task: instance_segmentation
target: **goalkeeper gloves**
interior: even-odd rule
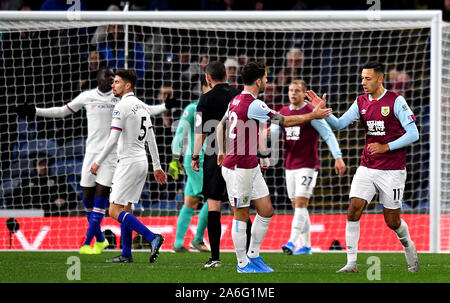
[[[175,180],[178,180],[179,176],[184,174],[184,171],[182,165],[179,160],[179,155],[173,155],[172,158],[171,162],[169,163],[168,174],[169,175]]]
[[[13,108],[14,111],[19,117],[24,118],[28,117],[32,119],[33,118],[34,118],[36,113],[36,109],[34,105],[28,104],[24,103],[26,104],[19,105]]]
[[[167,110],[169,110],[179,105],[179,102],[174,98],[167,98],[165,101],[165,106]]]

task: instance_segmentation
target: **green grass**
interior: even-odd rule
[[[359,253],[358,258],[359,273],[341,274],[334,273],[345,264],[346,258],[345,253],[315,253],[310,256],[287,256],[281,253],[262,253],[265,263],[274,268],[275,273],[269,274],[237,274],[236,269],[236,257],[234,253],[221,253],[222,268],[206,269],[201,268],[203,264],[208,258],[210,254],[196,253],[177,254],[169,252],[162,252],[155,264],[148,263],[148,252],[133,252],[134,263],[124,264],[115,264],[105,263],[105,259],[117,256],[118,252],[105,252],[100,255],[80,255],[76,252],[0,252],[0,283],[95,283],[249,283],[399,283],[450,283],[450,254],[419,254],[421,265],[419,273],[408,273],[404,253]],[[66,264],[69,256],[75,256],[80,259],[81,277],[79,281],[68,280],[67,272],[72,264]],[[367,275],[372,265],[366,263],[369,256],[377,256],[380,260],[380,280],[369,280]]]

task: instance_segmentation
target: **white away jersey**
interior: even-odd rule
[[[146,138],[149,129],[153,128],[150,117],[148,106],[139,99],[135,97],[133,93],[129,93],[124,95],[114,108],[112,118],[111,129],[121,131],[117,149],[118,158],[121,160],[129,158],[133,160],[147,159],[145,147]]]
[[[114,106],[118,103],[119,98],[114,97],[112,90],[107,93],[102,93],[97,89],[93,89],[81,93],[73,100],[66,105],[69,110],[74,113],[85,107],[88,124],[88,134],[86,142],[86,152],[93,153],[100,153],[102,150],[109,136],[110,131],[108,127],[111,123]]]

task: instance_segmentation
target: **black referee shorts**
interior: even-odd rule
[[[202,193],[205,200],[209,198],[211,199],[223,201],[228,201],[228,197],[226,188],[226,184],[221,172],[221,167],[217,165],[217,155],[210,155],[212,156],[205,155],[203,165],[203,184]]]

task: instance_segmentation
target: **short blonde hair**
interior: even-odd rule
[[[300,79],[297,79],[293,80],[290,84],[290,85],[295,84],[293,85],[298,85],[302,87],[303,91],[306,91],[307,89],[307,85],[305,81]]]

